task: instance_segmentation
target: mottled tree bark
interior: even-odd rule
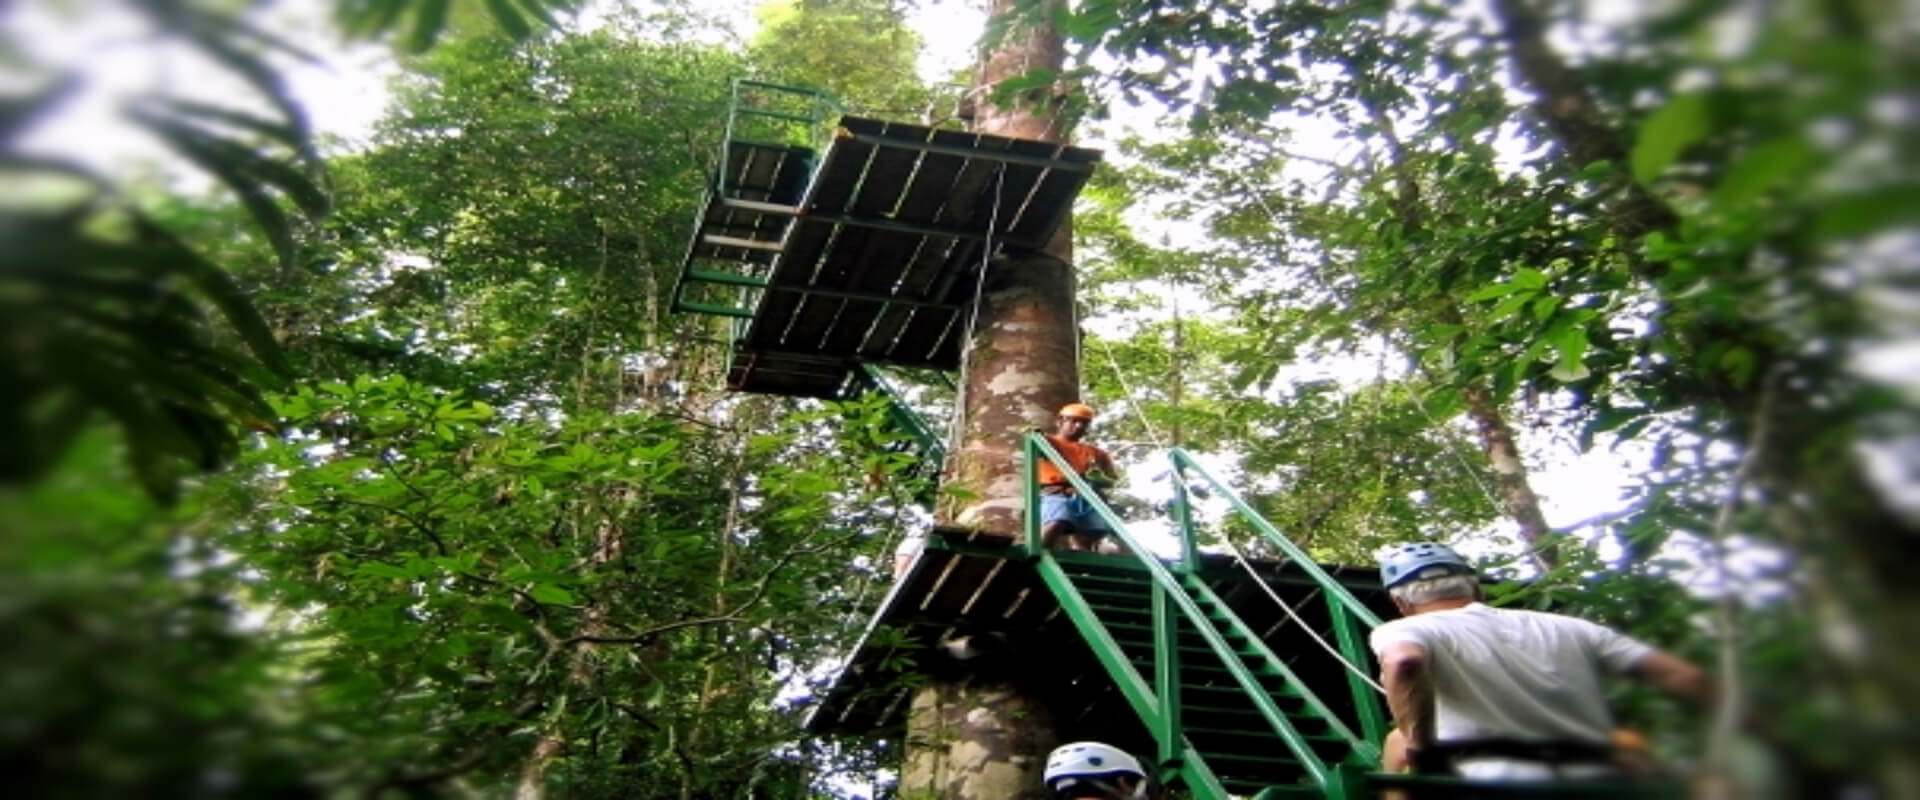
[[[962,439],[946,481],[966,491],[966,501],[945,503],[939,512],[943,522],[1006,536],[1016,536],[1021,524],[1022,495],[1015,455],[1023,431],[1047,426],[1056,407],[1078,399],[1077,330],[1073,310],[1074,283],[1071,265],[1070,225],[1063,223],[1047,246],[1038,252],[1011,254],[989,268],[967,346],[962,383]],[[974,126],[979,132],[1056,142],[1066,141],[1057,112],[1061,97],[1054,90],[1040,90],[1002,107],[991,102],[993,85],[1039,68],[1059,70],[1065,61],[1062,40],[1052,26],[1022,24],[985,58],[978,74]],[[1009,13],[1014,0],[992,0],[991,14]]]
[[[998,681],[933,681],[915,691],[910,710],[906,762],[903,766],[900,793],[901,800],[1045,800],[1050,797],[1042,782],[1045,758],[1056,743],[1049,711],[1037,698],[1014,685]]]
[[[961,379],[962,440],[945,478],[949,485],[965,489],[967,500],[942,504],[940,521],[996,535],[1015,536],[1021,529],[1023,493],[1015,457],[1023,431],[1047,425],[1055,408],[1078,398],[1077,339],[1069,226],[1064,223],[1044,249],[1031,253],[1011,253],[989,266],[968,342]],[[1048,797],[1042,782],[1045,759],[1056,742],[1053,723],[1042,699],[1009,682],[937,677],[917,689],[909,713],[909,734],[900,795],[906,800],[1011,800]],[[976,82],[974,128],[979,132],[1064,143],[1058,93],[1046,89],[1004,107],[991,100],[993,85],[1037,68],[1060,69],[1064,61],[1063,42],[1050,23],[1034,26],[1023,23],[984,59]],[[1014,0],[991,0],[990,15],[1010,13]],[[1049,21],[1059,0],[1044,0],[1038,19]]]

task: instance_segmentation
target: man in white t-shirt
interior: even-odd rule
[[[1396,727],[1385,742],[1384,769],[1399,772],[1411,766],[1427,771],[1452,770],[1470,779],[1500,781],[1616,776],[1610,744],[1613,725],[1602,687],[1602,675],[1629,674],[1697,704],[1707,703],[1713,690],[1707,674],[1692,664],[1598,624],[1559,614],[1494,608],[1481,604],[1481,586],[1473,568],[1455,552],[1441,544],[1423,543],[1398,547],[1382,559],[1382,580],[1404,618],[1381,624],[1371,635]]]

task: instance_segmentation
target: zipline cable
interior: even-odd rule
[[[1238,545],[1230,537],[1222,536],[1231,551],[1236,563],[1250,575],[1266,595],[1270,598],[1322,648],[1348,671],[1382,694],[1386,691],[1371,675],[1351,662],[1298,614],[1267,582],[1252,565]],[[1165,444],[1138,403],[1131,385],[1110,346],[1103,340],[1102,345],[1127,401],[1129,409],[1139,416],[1150,437],[1164,450]],[[1185,483],[1187,479],[1176,463],[1171,472],[1171,479]],[[1184,493],[1190,497],[1194,494],[1193,487],[1186,487]],[[1335,609],[1330,613],[1347,613],[1342,609]],[[1182,533],[1191,535],[1191,530]]]
[[[964,422],[966,414],[966,392],[970,366],[971,350],[988,272],[994,252],[997,222],[1004,190],[1005,163],[995,167],[995,188],[991,205],[991,211],[982,245],[979,269],[961,341],[960,379],[957,384],[953,410],[950,420],[949,453],[956,456],[961,452],[964,441]]]

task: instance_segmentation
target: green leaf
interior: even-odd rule
[[[1545,288],[1548,283],[1548,278],[1544,272],[1530,267],[1522,267],[1515,271],[1512,283],[1521,289],[1532,289],[1536,290]]]
[[[55,108],[81,85],[79,76],[69,73],[53,84],[37,92],[23,95],[12,94],[0,99],[0,144],[11,145],[13,141]]]
[[[1822,239],[1852,238],[1869,235],[1899,226],[1920,224],[1920,185],[1909,183],[1882,187],[1829,200],[1814,222],[1814,234]]]
[[[1727,349],[1717,360],[1718,366],[1725,372],[1736,387],[1743,388],[1751,386],[1757,366],[1757,359],[1752,350],[1744,346],[1736,345]]]
[[[1022,93],[1051,85],[1058,77],[1058,72],[1044,68],[1036,68],[1024,74],[1002,80],[994,88],[992,94],[993,103],[1005,105],[1012,103]]]
[[[162,253],[172,274],[184,276],[211,300],[257,358],[277,375],[284,377],[292,375],[292,369],[266,321],[229,274],[201,256],[144,215],[136,213],[133,218],[137,231],[150,240],[163,245]]]
[[[356,575],[383,579],[391,579],[410,580],[414,577],[412,573],[400,567],[380,562],[364,562],[357,564],[354,570]]]
[[[1711,122],[1707,95],[1695,92],[1675,97],[1665,106],[1651,114],[1640,127],[1630,159],[1633,176],[1641,183],[1649,182],[1675,161],[1687,148],[1701,139],[1709,132]]]
[[[1784,185],[1791,185],[1803,177],[1815,166],[1816,152],[1802,135],[1790,134],[1760,145],[1748,151],[1728,171],[1714,191],[1714,201],[1726,212],[1733,206],[1745,205],[1766,192]]]
[[[1465,297],[1465,303],[1476,303],[1505,296],[1527,288],[1515,282],[1507,282],[1487,286]]]
[[[414,25],[408,41],[408,49],[415,53],[423,52],[431,47],[446,23],[449,4],[449,0],[419,0],[415,14]]]
[[[487,4],[494,18],[507,33],[515,40],[522,40],[531,35],[531,29],[519,10],[508,0],[487,0]]]
[[[573,605],[576,601],[575,597],[568,591],[558,586],[550,584],[536,584],[527,594],[536,601],[544,604],[563,605]]]
[[[1558,355],[1556,366],[1549,372],[1553,378],[1562,382],[1572,382],[1584,379],[1590,375],[1590,371],[1582,361],[1588,345],[1587,333],[1584,327],[1576,325],[1569,325],[1556,330],[1551,334],[1552,344]]]
[[[1076,41],[1088,43],[1097,41],[1109,31],[1118,26],[1122,21],[1117,2],[1113,0],[1082,0],[1072,14],[1062,19],[1062,34]]]
[[[262,183],[227,151],[210,145],[207,137],[177,123],[136,109],[130,115],[135,121],[156,134],[176,152],[213,175],[237,196],[263,230],[283,267],[291,267],[294,261],[295,243],[291,227],[284,212],[262,188]]]

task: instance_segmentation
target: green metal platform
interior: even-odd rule
[[[1056,231],[1100,157],[1098,150],[850,116],[827,125],[823,95],[805,90],[737,81],[722,158],[701,209],[674,296],[674,309],[737,319],[728,384],[734,390],[797,396],[842,397],[852,386],[856,366],[865,363],[953,370],[958,367],[965,318],[985,257],[1040,249]],[[742,119],[778,129],[773,135],[749,134]],[[763,106],[792,95],[805,110]]]

